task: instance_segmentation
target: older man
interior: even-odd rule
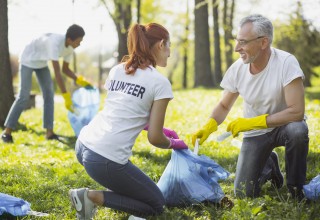
[[[239,53],[240,57],[227,71],[221,83],[221,87],[224,88],[224,95],[213,110],[210,118],[203,128],[194,134],[193,139],[200,138],[200,145],[213,132],[217,130],[217,126],[223,122],[239,95],[243,97],[244,103],[243,118],[239,118],[231,122],[226,129],[236,137],[240,132],[244,132],[243,142],[238,159],[234,186],[236,195],[254,197],[259,195],[261,186],[266,180],[271,179],[273,184],[279,189],[283,183],[283,178],[279,168],[277,154],[272,151],[275,147],[285,146],[286,182],[288,189],[292,196],[300,201],[304,197],[302,189],[306,178],[306,162],[309,141],[307,124],[304,119],[304,111],[305,107],[303,82],[304,76],[297,60],[293,55],[281,50],[271,47],[273,36],[273,27],[271,21],[260,15],[251,15],[241,20],[236,40],[235,51]]]

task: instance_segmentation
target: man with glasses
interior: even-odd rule
[[[304,197],[302,188],[305,183],[306,175],[306,162],[309,141],[308,130],[304,114],[305,109],[303,80],[304,76],[297,60],[293,55],[281,50],[271,47],[273,36],[273,27],[271,21],[260,15],[251,15],[242,19],[236,39],[235,51],[239,53],[240,57],[227,71],[221,83],[224,93],[222,98],[213,110],[208,122],[197,132],[193,136],[193,143],[198,137],[201,145],[212,132],[216,131],[218,127],[225,119],[239,95],[244,99],[244,117],[236,119],[228,125],[227,129],[235,138],[240,132],[244,132],[243,144],[238,158],[234,188],[236,196],[241,197],[245,196],[254,197],[259,196],[262,184],[270,180],[274,187],[281,188],[283,184],[283,177],[279,165],[277,153],[272,150],[276,147],[285,146],[285,166],[287,187],[293,198],[301,201]]]

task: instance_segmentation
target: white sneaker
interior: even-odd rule
[[[128,220],[147,220],[144,218],[137,217],[133,215],[132,215],[130,216],[129,216]]]
[[[77,213],[77,219],[82,220],[92,220],[94,216],[96,211],[96,207],[92,201],[88,198],[88,188],[82,188],[78,189],[73,189],[69,190],[69,197],[74,208],[76,209]]]

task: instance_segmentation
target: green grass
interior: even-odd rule
[[[21,116],[19,126],[13,134],[15,142],[14,144],[6,144],[0,143],[0,192],[22,198],[30,203],[33,210],[50,214],[49,217],[41,217],[27,216],[19,219],[75,219],[75,212],[71,207],[67,194],[69,188],[86,187],[97,189],[104,189],[89,178],[81,165],[77,162],[74,152],[75,137],[67,118],[67,113],[63,105],[58,103],[55,110],[55,131],[65,136],[65,144],[54,141],[48,141],[44,138],[45,134],[42,125],[42,109],[34,109],[24,112]],[[215,141],[216,137],[224,132],[228,122],[242,115],[240,99],[235,106],[224,123],[220,126],[218,131],[212,134],[206,142],[200,147],[199,154],[205,154],[213,159],[231,173],[228,179],[220,184],[225,193],[234,201],[235,205],[232,209],[228,209],[206,204],[196,205],[184,208],[166,208],[164,213],[158,217],[151,217],[147,219],[163,219],[167,220],[190,219],[202,220],[207,219],[320,219],[320,202],[308,204],[300,203],[290,200],[285,186],[277,192],[268,182],[262,189],[261,197],[254,199],[236,199],[233,194],[233,185],[234,175],[239,148],[232,145],[231,138],[219,143]],[[166,117],[165,126],[176,130],[180,137],[188,143],[191,149],[191,134],[205,123],[213,107],[222,94],[220,90],[193,89],[174,92],[175,97],[169,105]],[[320,152],[320,110],[319,89],[307,90],[306,112],[308,119],[310,142],[308,161],[307,180],[308,182],[320,172],[319,156]],[[147,140],[145,131],[143,131],[138,138],[134,147],[131,160],[155,181],[158,181],[167,163],[170,159],[171,151],[158,149],[150,145]],[[95,219],[127,219],[129,215],[125,213],[101,207]],[[280,157],[281,170],[285,171],[284,156],[284,148],[280,147],[276,149]],[[241,136],[235,140],[241,141]]]

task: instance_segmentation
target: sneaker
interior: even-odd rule
[[[51,135],[50,137],[46,137],[47,140],[55,140],[60,141],[59,136],[55,134]]]
[[[137,216],[131,215],[130,215],[128,219],[129,220],[147,220],[145,218],[135,217]]]
[[[3,133],[1,136],[2,141],[6,143],[13,143],[13,139],[12,135]]]
[[[76,209],[77,213],[76,215],[78,220],[89,220],[93,219],[94,216],[96,211],[96,207],[93,202],[89,199],[87,194],[88,194],[89,189],[87,188],[81,188],[79,189],[73,189],[69,190],[69,197],[71,201],[73,207]]]
[[[304,194],[303,189],[301,188],[290,186],[288,184],[288,189],[290,193],[292,199],[296,200],[296,201],[300,202],[306,198]]]
[[[225,196],[225,197],[222,198],[219,203],[222,208],[229,208],[231,209],[234,205],[233,201],[229,198]]]
[[[284,178],[281,172],[279,164],[278,156],[276,152],[272,151],[270,156],[273,161],[275,166],[271,173],[271,181],[272,185],[273,185],[278,189],[279,189],[283,186]]]

